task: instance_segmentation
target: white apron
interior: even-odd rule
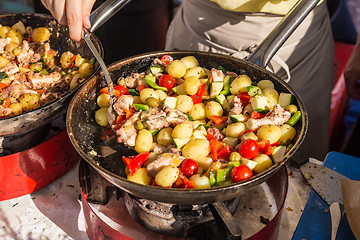
[[[329,16],[325,2],[316,7],[289,38],[277,53],[273,59],[270,66],[274,73],[286,81],[288,77],[283,65],[284,61],[289,68],[291,77],[289,83],[300,96],[304,102],[309,115],[309,129],[301,149],[309,156],[323,160],[328,151],[331,92],[333,84],[333,65],[334,47]],[[167,35],[166,50],[176,49],[208,51],[229,54],[242,58],[249,54],[276,26],[283,16],[265,13],[249,13],[229,11],[221,8],[215,3],[205,0],[184,0],[170,26]]]

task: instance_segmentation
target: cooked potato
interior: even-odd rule
[[[204,104],[203,103],[199,103],[194,105],[193,106],[189,113],[188,113],[193,119],[194,120],[205,120],[206,118],[206,108]]]
[[[272,161],[270,157],[264,154],[260,154],[251,161],[253,161],[257,163],[254,169],[255,174],[256,173],[260,173],[271,167],[273,165]]]
[[[26,29],[25,26],[22,21],[20,21],[18,22],[12,26],[12,28],[18,30],[21,34],[25,34],[26,33]]]
[[[8,33],[11,29],[11,28],[7,26],[4,26],[0,28],[0,37],[2,38],[6,38]]]
[[[146,102],[146,99],[150,97],[155,97],[153,98],[159,99],[159,93],[154,90],[155,89],[150,88],[147,88],[143,89],[140,93],[140,98],[143,104],[147,103]]]
[[[278,103],[279,95],[279,94],[275,89],[271,88],[266,88],[262,90],[264,96],[267,97],[269,104],[270,108],[272,109],[274,105]]]
[[[219,102],[213,101],[209,101],[206,105],[206,116],[209,120],[210,118],[210,117],[214,115],[218,116],[222,116],[223,114],[223,109]]]
[[[193,105],[193,101],[191,97],[187,95],[179,95],[178,97],[177,95],[176,109],[182,112],[187,113],[192,109]]]
[[[108,124],[106,115],[107,109],[108,108],[101,108],[95,112],[95,119],[97,123],[101,126],[107,126]]]
[[[44,42],[48,40],[49,40],[50,36],[51,35],[49,30],[47,28],[43,27],[39,27],[34,29],[33,30],[31,34],[31,38],[33,42]]]
[[[142,102],[140,96],[133,96],[133,104],[142,104]]]
[[[71,61],[74,56],[74,54],[69,51],[65,52],[61,55],[60,60],[61,66],[66,69],[67,68],[68,68],[72,65],[72,61]]]
[[[188,69],[183,77],[185,79],[186,79],[191,76],[194,76],[200,79],[201,78],[205,76],[205,72],[203,68],[201,67],[193,67],[195,68]]]
[[[234,123],[227,126],[225,132],[226,136],[229,137],[238,138],[241,132],[243,132],[245,129],[245,124],[243,123],[237,122],[239,123]]]
[[[159,95],[159,99],[160,101],[164,100],[167,96],[167,95],[164,91],[160,90],[156,90],[156,91]]]
[[[270,125],[270,124],[268,125],[264,125],[259,128],[256,134],[260,140],[266,139],[270,141],[270,144],[277,142],[280,138],[282,134],[281,128],[275,125]]]
[[[23,111],[29,111],[38,107],[39,107],[39,105],[40,95],[31,93],[29,93],[22,95],[20,98],[20,103],[22,106]]]
[[[84,62],[86,63],[81,64],[79,68],[79,73],[81,78],[85,78],[89,76],[93,71],[94,70],[94,66],[88,62]]]
[[[258,82],[257,85],[259,88],[263,90],[263,89],[268,88],[273,88],[273,89],[275,88],[273,82],[269,80],[262,80]]]
[[[199,63],[197,59],[195,58],[197,57],[191,56],[188,56],[181,58],[180,61],[185,64],[186,68],[189,69],[196,67],[200,66],[199,65]]]
[[[79,54],[77,54],[75,58],[75,65],[76,67],[80,67],[83,63],[88,62],[88,60],[84,58]]]
[[[11,63],[9,62],[11,61],[6,58],[2,56],[0,56],[0,68],[4,67],[9,63]]]
[[[205,173],[208,170],[213,163],[213,161],[212,157],[208,156],[205,157],[197,160],[199,167],[201,167]]]
[[[193,183],[193,188],[196,189],[204,189],[209,188],[211,187],[210,180],[207,176],[198,174],[195,174],[189,178],[189,181]]]
[[[160,130],[157,135],[157,143],[163,146],[168,146],[173,143],[172,133],[173,129],[171,127],[167,127]]]
[[[184,122],[175,126],[172,132],[172,137],[174,138],[178,138],[183,139],[190,138],[193,132],[193,127],[191,122]]]
[[[187,158],[191,158],[197,161],[209,155],[210,151],[210,147],[209,142],[208,140],[200,139],[191,139],[187,144],[186,143],[182,149],[182,155]]]
[[[179,175],[179,170],[177,167],[171,166],[167,166],[163,168],[156,174],[155,179],[156,184],[162,187],[170,187],[177,179]]]
[[[22,105],[18,102],[13,102],[15,103],[11,103],[9,106],[9,107],[12,111],[11,115],[13,116],[21,114],[23,110],[22,109]]]
[[[152,179],[152,178],[147,175],[147,171],[146,168],[139,168],[134,174],[132,177],[129,173],[127,176],[127,180],[137,183],[145,185],[149,185],[151,183]]]
[[[7,52],[13,53],[14,50],[20,46],[16,43],[12,42],[6,46],[5,49]]]
[[[252,85],[252,82],[250,78],[246,75],[241,75],[234,79],[230,85],[230,92],[233,94],[238,94],[241,92],[247,92],[247,87]]]
[[[145,152],[149,152],[151,148],[153,142],[153,138],[151,133],[147,129],[143,129],[139,131],[135,142],[135,146],[134,148],[136,152],[140,153]]]
[[[102,108],[106,108],[110,106],[110,95],[105,93],[101,94],[97,97],[97,105]]]
[[[22,34],[16,29],[12,29],[7,33],[7,37],[11,38],[12,42],[18,44],[18,45],[22,44],[23,38]]]
[[[79,85],[81,77],[79,73],[76,74],[72,77],[69,85],[70,89],[73,89]]]
[[[186,65],[180,61],[178,60],[173,60],[167,67],[167,71],[169,75],[176,78],[180,78],[184,76],[186,72]]]
[[[201,84],[201,83],[198,77],[193,76],[189,76],[191,77],[186,78],[184,82],[184,85],[186,93],[190,95],[193,95],[197,93]]]
[[[287,145],[293,140],[296,135],[296,130],[291,126],[287,124],[285,124],[280,127],[281,131],[281,136],[279,140],[277,141],[279,141],[281,145]]]

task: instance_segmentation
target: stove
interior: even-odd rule
[[[288,184],[287,171],[285,166],[262,184],[250,189],[247,193],[229,201],[202,205],[178,205],[152,201],[131,195],[121,190],[107,181],[92,167],[83,160],[79,166],[79,177],[84,215],[86,222],[86,230],[90,240],[97,239],[210,239],[276,239],[279,227],[284,202],[286,197]]]
[[[37,129],[28,132],[10,136],[0,136],[0,201],[6,200],[22,196],[38,190],[46,186],[62,176],[76,164],[81,159],[69,140],[65,126],[64,115],[50,123]]]

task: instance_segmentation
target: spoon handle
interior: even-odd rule
[[[331,224],[331,240],[335,240],[336,238],[337,232],[341,217],[341,213],[340,206],[338,202],[333,202],[330,206]]]

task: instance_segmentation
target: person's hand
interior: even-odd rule
[[[347,92],[349,96],[357,100],[360,100],[360,82],[357,81],[360,80],[360,34],[357,40],[357,41],[357,42],[349,58],[344,71],[344,77],[345,79]]]
[[[96,0],[41,0],[43,4],[51,13],[54,17],[59,23],[64,25],[68,25],[70,38],[76,41],[80,41],[82,37],[82,33],[83,27],[90,28],[90,23],[89,19],[90,13],[94,4]]]

